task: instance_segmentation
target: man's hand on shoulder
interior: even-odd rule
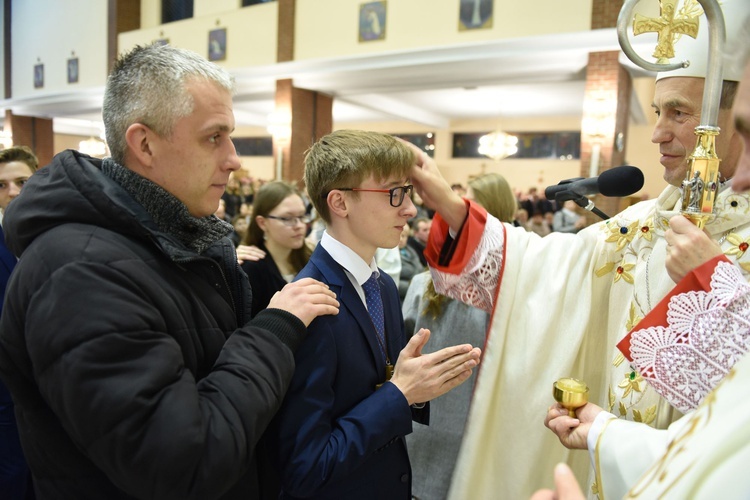
[[[247,245],[239,245],[236,249],[237,259],[239,264],[241,264],[245,261],[259,261],[266,257],[266,253],[255,245],[245,246]]]
[[[317,317],[323,315],[338,315],[339,305],[335,295],[326,284],[310,278],[305,278],[288,284],[280,291],[275,293],[269,303],[268,308],[272,308],[284,310],[296,316],[307,326]]]

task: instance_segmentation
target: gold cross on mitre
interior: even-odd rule
[[[660,0],[660,18],[651,18],[638,14],[634,15],[633,30],[635,36],[645,33],[657,33],[657,45],[653,54],[659,64],[665,64],[675,56],[674,47],[677,35],[687,35],[695,39],[699,29],[699,17],[702,12],[677,15],[677,0]]]

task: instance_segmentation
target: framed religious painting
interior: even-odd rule
[[[360,4],[359,17],[359,42],[364,42],[378,40],[384,40],[386,32],[386,1],[382,0]]]
[[[459,0],[459,31],[479,29],[487,29],[492,27],[493,19],[493,4],[494,0]]]
[[[79,79],[79,57],[72,57],[67,60],[67,81],[69,84],[78,83]]]
[[[211,61],[221,61],[226,59],[227,41],[227,32],[226,28],[220,28],[209,31],[208,48],[208,59]]]
[[[44,88],[44,64],[39,63],[34,66],[34,76],[33,80],[34,84],[34,88]]]

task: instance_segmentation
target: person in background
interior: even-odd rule
[[[35,498],[31,477],[20,443],[12,398],[6,386],[0,380],[0,492],[4,492],[1,497],[8,500],[26,500]],[[6,246],[2,225],[2,216],[12,200],[17,197],[28,180],[38,168],[38,161],[31,149],[25,146],[17,146],[0,151],[0,314],[2,310],[2,301],[11,273],[16,265],[17,259]]]
[[[291,282],[296,275],[307,263],[312,252],[305,242],[306,227],[310,221],[300,194],[293,185],[282,181],[272,181],[263,185],[255,195],[253,206],[253,215],[242,244],[246,246],[255,246],[265,254],[261,260],[246,260],[241,267],[249,277],[252,293],[252,314],[255,315],[267,307],[272,297],[287,284]]]
[[[544,212],[538,211],[532,214],[525,227],[527,231],[535,233],[542,237],[549,235],[551,233],[551,229],[547,222]]]
[[[554,213],[552,225],[553,232],[576,233],[586,226],[586,222],[585,217],[576,212],[576,208],[578,205],[572,200],[566,200],[561,209]]]
[[[401,270],[398,282],[399,291],[399,295],[402,301],[405,297],[412,279],[416,275],[426,269],[421,263],[419,256],[413,248],[407,244],[411,230],[408,224],[405,225],[400,237],[398,246],[401,265]]]
[[[416,217],[409,222],[411,229],[411,235],[408,239],[408,243],[417,253],[419,255],[420,261],[426,268],[427,262],[424,253],[425,247],[428,240],[431,226],[431,219],[424,217]]]
[[[249,224],[248,221],[248,216],[238,214],[233,217],[231,223],[234,229],[234,234],[230,236],[233,241],[236,241],[236,245],[239,245],[244,238],[247,232]]]
[[[245,201],[241,191],[240,181],[233,175],[231,175],[226,187],[225,193],[221,196],[224,203],[224,211],[228,222],[231,218],[240,213],[240,207]]]
[[[447,497],[463,434],[476,378],[473,374],[466,383],[435,400],[431,404],[431,420],[429,426],[415,424],[413,433],[406,437],[412,462],[413,476],[413,495],[420,499],[438,499]],[[406,295],[402,308],[407,336],[411,335],[423,328],[431,331],[430,345],[423,352],[437,350],[457,342],[462,342],[483,347],[490,316],[484,311],[448,297],[437,294],[429,272],[424,272],[414,277]],[[468,184],[467,199],[473,200],[502,221],[511,223],[516,212],[517,201],[506,179],[499,174],[491,173],[472,179]]]
[[[22,194],[9,204],[3,220],[10,250],[20,258],[9,283],[0,326],[0,376],[12,394],[22,443],[39,498],[90,499],[244,499],[257,497],[255,445],[279,407],[294,370],[294,352],[306,334],[306,325],[319,314],[336,314],[339,306],[332,292],[318,281],[306,280],[287,285],[256,318],[250,316],[250,288],[228,237],[231,225],[213,216],[231,173],[241,166],[230,136],[235,126],[232,105],[234,83],[229,72],[190,51],[166,45],[136,46],[116,59],[104,89],[103,116],[111,157],[99,160],[72,150],[63,151],[25,184]]]

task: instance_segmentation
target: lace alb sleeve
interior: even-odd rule
[[[437,292],[485,311],[491,313],[494,303],[495,292],[498,285],[503,265],[503,250],[505,238],[505,230],[502,223],[492,216],[488,216],[480,242],[466,266],[459,275],[439,271],[433,268],[431,270],[435,288]]]

